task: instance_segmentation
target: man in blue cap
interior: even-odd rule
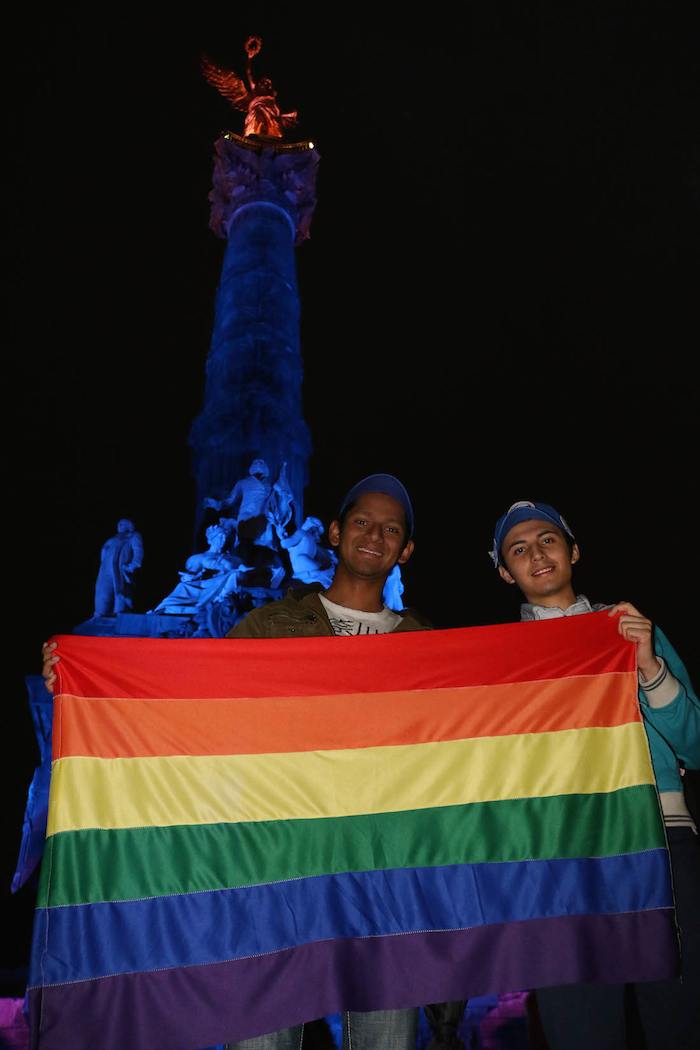
[[[341,504],[338,516],[328,527],[329,542],[336,550],[338,561],[331,584],[325,591],[318,587],[291,589],[283,599],[254,610],[232,629],[228,636],[234,638],[371,634],[424,629],[429,625],[410,611],[395,612],[384,605],[382,595],[385,582],[395,565],[404,565],[412,555],[414,519],[413,508],[407,491],[398,478],[388,474],[374,474],[361,480],[349,490]]]
[[[682,662],[664,634],[630,603],[624,602],[611,606],[592,605],[584,595],[576,595],[572,574],[581,554],[570,526],[554,507],[541,502],[521,501],[512,505],[496,522],[491,557],[503,581],[519,587],[526,601],[521,606],[521,620],[539,620],[583,614],[608,608],[610,616],[617,615],[620,634],[636,645],[639,676],[639,699],[651,753],[669,843],[681,940],[682,979],[635,984],[632,989],[647,1050],[678,1050],[696,1045],[700,1024],[700,851],[696,826],[685,801],[681,778],[684,770],[700,768],[700,704]],[[581,984],[537,990],[539,1012],[550,1050],[630,1050],[637,1045],[626,1029],[624,986]]]
[[[414,512],[408,492],[399,479],[389,474],[373,474],[356,483],[343,498],[337,518],[328,527],[328,537],[339,558],[331,584],[323,591],[320,586],[291,589],[284,598],[252,611],[228,633],[230,638],[265,638],[376,634],[430,629],[430,625],[411,610],[393,611],[382,602],[385,582],[395,566],[406,564],[413,552]],[[343,1047],[348,1050],[415,1050],[418,1021],[418,1008],[367,1012],[347,1012],[343,1020]],[[451,1003],[428,1006],[425,1010],[441,1046],[455,1045],[453,1034],[465,1004]],[[298,1026],[234,1044],[241,1050],[299,1050],[304,1026]]]

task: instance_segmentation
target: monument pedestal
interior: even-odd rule
[[[116,623],[117,617],[111,616],[109,617],[92,617],[73,628],[72,633],[77,635],[96,636],[103,636],[108,637],[116,635]]]
[[[190,633],[188,629],[192,622],[192,617],[187,615],[151,613],[140,614],[135,613],[123,613],[117,615],[115,635],[125,637],[187,637]]]

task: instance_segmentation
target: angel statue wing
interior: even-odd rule
[[[247,110],[252,96],[243,79],[237,74],[216,65],[206,55],[202,55],[201,60],[202,73],[208,82],[218,90],[220,94],[239,110],[243,111]]]

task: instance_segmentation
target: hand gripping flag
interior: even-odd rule
[[[179,640],[60,637],[49,820],[34,933],[29,995],[33,1047],[45,1050],[141,1047],[187,1050],[226,1040],[234,1041],[342,1010],[395,1008],[561,983],[642,981],[671,977],[677,970],[677,946],[669,865],[648,746],[638,706],[634,647],[620,638],[615,621],[601,613],[536,623],[352,638],[257,640]]]

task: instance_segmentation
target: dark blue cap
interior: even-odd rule
[[[346,509],[355,502],[365,493],[380,493],[390,496],[400,503],[404,511],[406,520],[408,537],[412,536],[414,529],[414,514],[409,495],[405,487],[399,479],[389,474],[373,474],[361,480],[350,489],[343,499],[339,513],[341,518]]]
[[[513,504],[497,521],[494,534],[493,548],[489,553],[496,567],[502,562],[501,553],[501,546],[509,530],[514,526],[526,520],[542,520],[555,526],[570,537],[573,542],[575,538],[568,524],[555,508],[545,503],[528,501],[520,501]]]

